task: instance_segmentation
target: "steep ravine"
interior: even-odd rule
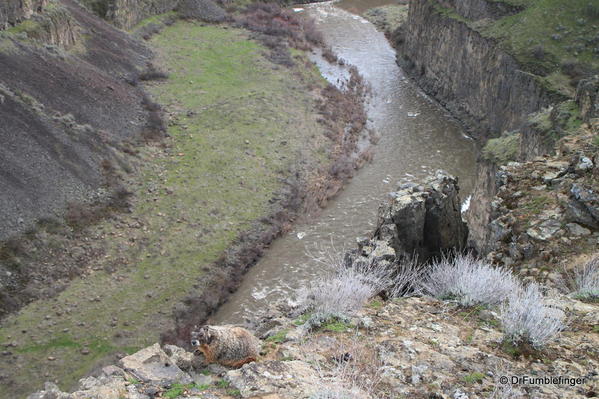
[[[584,87],[596,87],[591,84],[579,86],[581,91],[575,96],[577,79],[590,76],[597,65],[597,55],[592,52],[592,44],[586,46],[574,40],[583,40],[589,29],[586,20],[593,21],[593,14],[585,14],[584,4],[563,8],[556,2],[548,11],[538,2],[470,0],[461,2],[433,0],[414,0],[410,4],[407,22],[391,35],[398,50],[398,62],[422,89],[437,100],[468,127],[483,153],[479,157],[477,177],[469,211],[465,215],[470,227],[469,244],[484,255],[493,247],[496,235],[488,225],[495,216],[492,204],[501,184],[496,180],[496,171],[510,161],[529,161],[538,156],[555,152],[555,145],[561,137],[577,134],[583,118],[579,108],[590,107],[580,100]],[[528,40],[506,30],[529,32]],[[569,65],[575,65],[581,72],[572,72]],[[518,28],[517,24],[531,27]],[[573,51],[575,46],[581,54]],[[586,94],[586,99],[594,96]]]

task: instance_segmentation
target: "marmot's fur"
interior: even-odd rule
[[[234,367],[239,367],[242,365],[256,360],[260,350],[260,341],[249,331],[243,328],[229,325],[217,326],[210,326],[206,325],[192,332],[191,341],[191,345],[198,351],[204,354],[206,363],[217,363],[225,366]]]

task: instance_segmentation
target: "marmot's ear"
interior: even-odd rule
[[[208,346],[213,340],[215,336],[215,335],[211,330],[207,328],[207,342]]]

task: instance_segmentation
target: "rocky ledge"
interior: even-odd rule
[[[541,349],[511,344],[502,328],[502,310],[493,306],[462,307],[452,298],[441,300],[424,295],[383,300],[379,297],[372,298],[358,311],[348,316],[325,318],[314,324],[316,312],[284,304],[272,304],[254,323],[252,328],[262,345],[259,359],[234,370],[205,362],[203,357],[176,346],[155,344],[120,360],[117,365],[105,367],[92,376],[82,379],[75,393],[64,393],[53,383],[47,383],[43,391],[30,395],[28,399],[76,399],[227,398],[313,399],[336,398],[436,398],[440,399],[497,398],[565,398],[594,397],[599,390],[599,383],[596,378],[599,367],[599,305],[547,288],[548,305],[568,316],[567,329]],[[373,264],[400,265],[403,259],[417,253],[424,257],[463,245],[467,232],[460,216],[457,180],[440,172],[422,186],[404,186],[394,193],[391,200],[380,208],[378,226],[370,239],[360,239],[358,249],[350,252],[345,260]],[[524,377],[561,378],[559,383],[539,383],[521,382]],[[435,229],[436,234],[427,233],[429,228]],[[561,178],[557,176],[547,178],[552,181]],[[577,165],[587,162],[581,158]]]
[[[588,329],[599,324],[597,306],[562,297],[557,306],[568,312],[575,327],[564,333],[560,339],[535,356],[506,351],[502,346],[502,334],[498,328],[498,315],[491,310],[479,309],[464,310],[454,304],[425,297],[413,297],[384,302],[373,300],[355,317],[348,321],[326,324],[316,330],[309,331],[303,324],[303,318],[293,319],[276,310],[271,310],[262,327],[269,325],[271,329],[261,334],[263,341],[262,358],[237,369],[203,364],[201,358],[179,347],[154,345],[122,359],[118,365],[105,367],[95,376],[81,379],[76,392],[64,393],[53,383],[47,383],[43,391],[30,395],[27,399],[136,399],[189,397],[194,398],[392,398],[399,397],[422,398],[472,398],[491,397],[578,398],[598,391],[599,385],[593,379],[599,366],[599,334]],[[501,376],[554,376],[586,378],[586,383],[578,385],[515,385],[498,383]]]

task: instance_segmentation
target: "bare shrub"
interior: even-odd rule
[[[332,264],[334,270],[329,276],[314,282],[300,294],[304,299],[305,309],[314,313],[315,317],[325,318],[351,316],[361,309],[366,302],[383,290],[388,283],[389,273],[387,269],[373,264],[357,264],[345,266],[341,260]]]
[[[545,50],[543,45],[537,45],[532,48],[532,53],[533,57],[539,60],[542,60],[546,58],[547,54]]]
[[[581,80],[593,75],[594,72],[592,68],[585,64],[575,59],[565,60],[561,65],[561,69],[564,74],[571,78],[571,82],[570,82],[573,87],[576,87]]]
[[[325,60],[332,64],[337,63],[339,60],[337,56],[333,51],[331,47],[324,47],[322,51],[322,55]]]
[[[160,80],[167,79],[168,79],[168,74],[163,71],[157,69],[152,63],[148,64],[146,69],[139,74],[138,79],[142,81]]]
[[[599,300],[599,255],[596,254],[590,261],[577,268],[574,273],[574,291],[573,293],[576,297],[587,300]]]
[[[142,106],[148,111],[148,115],[146,123],[141,133],[142,137],[145,141],[158,141],[164,138],[166,134],[166,125],[163,118],[161,106],[157,103],[153,102],[148,96],[144,96],[142,100]]]
[[[321,46],[323,42],[322,34],[316,29],[315,24],[311,19],[297,15],[290,10],[281,7],[274,3],[263,3],[259,2],[250,4],[235,20],[237,25],[256,33],[255,37],[271,50],[270,59],[276,63],[287,66],[294,66],[293,62],[289,53],[289,46],[306,51],[314,46]]]
[[[471,254],[455,254],[450,256],[444,256],[440,260],[434,261],[430,267],[426,276],[420,284],[421,290],[425,293],[441,299],[456,299],[461,306],[488,305],[496,305],[506,300],[510,294],[519,288],[519,283],[510,271],[489,264],[482,260],[478,259]]]
[[[531,283],[525,287],[517,290],[510,295],[508,301],[501,306],[500,318],[506,339],[508,339],[515,344],[530,343],[534,348],[539,349],[558,336],[558,335],[565,327],[565,315],[561,310],[548,305],[540,290],[539,286],[535,283]]]
[[[389,297],[393,298],[397,298],[413,294],[416,290],[424,275],[425,270],[422,265],[418,262],[418,256],[413,256],[415,257],[406,258],[398,262],[395,262],[396,270],[392,272],[390,282],[386,288]]]
[[[137,31],[137,35],[141,36],[144,40],[149,40],[153,37],[152,36],[160,32],[162,28],[163,27],[159,24],[155,23],[150,23],[142,27]]]
[[[595,254],[587,263],[577,263],[574,267],[570,268],[564,266],[561,271],[562,278],[559,282],[558,287],[562,293],[584,301],[599,301],[599,254]]]

